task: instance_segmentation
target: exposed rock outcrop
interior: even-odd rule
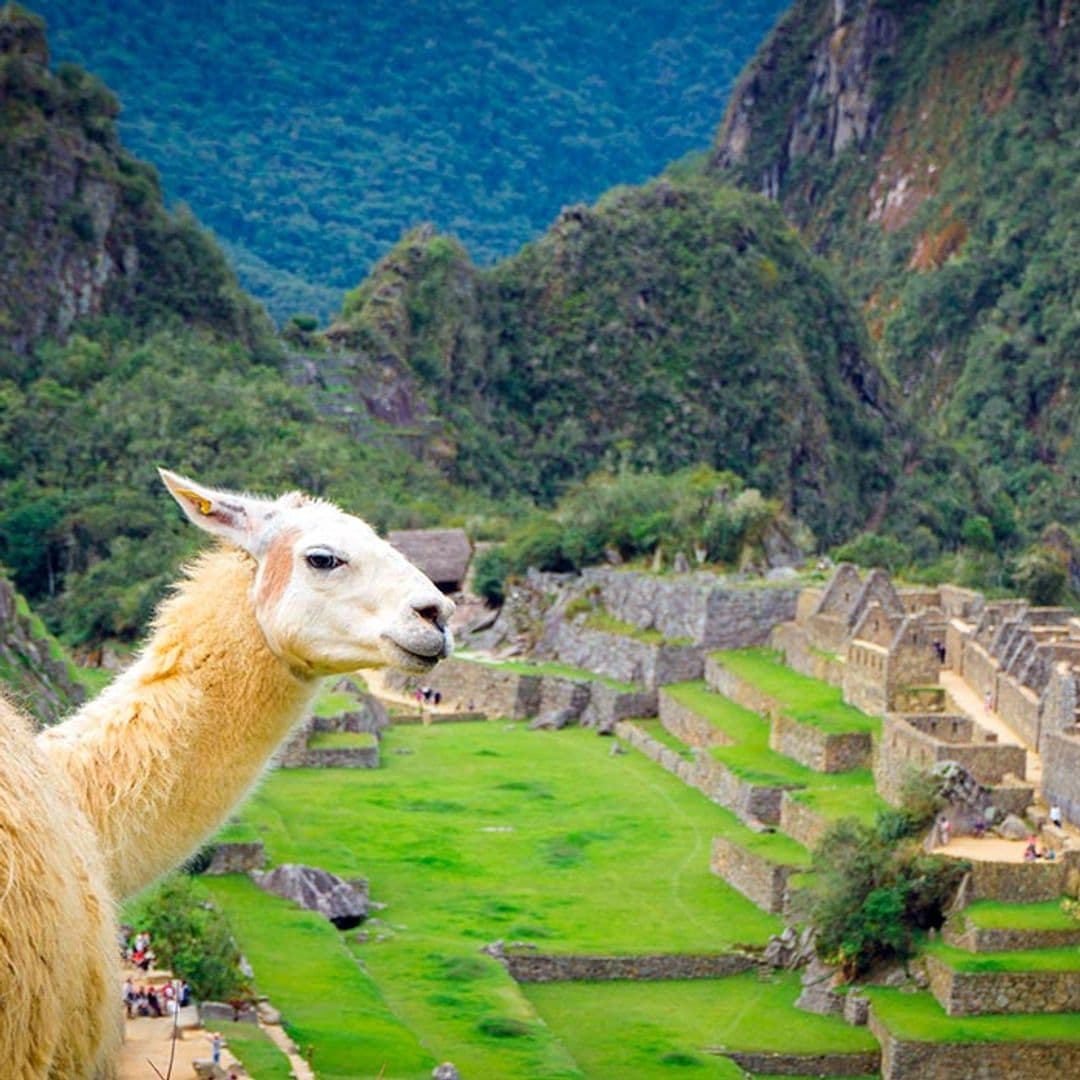
[[[295,864],[283,864],[268,872],[251,872],[251,879],[263,890],[293,901],[303,908],[320,913],[340,929],[345,930],[358,926],[369,914],[369,900],[366,892],[357,881],[349,882],[322,869]]]

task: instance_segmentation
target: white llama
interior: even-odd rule
[[[276,747],[308,709],[323,676],[388,665],[426,671],[452,649],[447,621],[454,607],[429,580],[360,520],[330,504],[295,493],[271,500],[211,490],[162,469],[162,480],[190,519],[225,543],[199,558],[162,609],[139,659],[104,692],[65,722],[34,737],[10,706],[0,710],[0,1067],[6,1077],[108,1077],[119,1034],[113,905],[179,863],[213,833],[258,780]]]

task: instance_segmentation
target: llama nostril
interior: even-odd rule
[[[427,605],[429,606],[419,607],[414,609],[419,617],[437,627],[441,627],[441,609],[435,605]]]

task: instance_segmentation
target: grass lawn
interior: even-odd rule
[[[256,985],[282,1013],[287,1030],[303,1053],[310,1044],[316,1048],[313,1063],[320,1077],[347,1080],[359,1077],[413,1078],[428,1077],[435,1062],[413,1033],[392,1014],[374,981],[364,973],[345,945],[344,936],[328,920],[261,891],[244,876],[202,878],[217,904],[223,909],[256,974]]]
[[[308,747],[312,749],[333,748],[374,747],[379,742],[373,734],[366,732],[315,732],[309,737]]]
[[[795,797],[830,820],[850,815],[871,824],[877,813],[888,807],[877,793],[870,769],[860,769],[845,773],[821,774],[769,748],[769,723],[761,717],[711,689],[701,680],[667,686],[663,690],[734,739],[735,746],[710,746],[709,753],[739,777],[754,783],[800,788]]]
[[[383,1048],[387,1077],[424,1075],[413,1031],[433,1059],[454,1061],[464,1075],[517,1078],[581,1076],[571,1055],[543,1024],[503,968],[478,950],[497,938],[532,941],[548,952],[723,951],[740,943],[762,943],[781,926],[708,871],[711,837],[724,833],[805,859],[805,850],[784,836],[760,836],[640,754],[611,757],[611,742],[590,731],[531,732],[520,722],[392,728],[383,739],[383,767],[378,770],[286,770],[273,774],[242,813],[241,824],[264,838],[272,861],[311,863],[345,876],[368,876],[373,898],[390,905],[363,944],[316,918],[282,907],[295,921],[277,923],[267,913],[277,902],[241,880],[209,881],[234,919],[238,940],[255,968],[257,982],[296,1029],[299,1044],[314,1043],[320,1076],[364,1076],[349,1059],[370,1043]],[[304,1013],[308,1001],[321,1015]]]
[[[782,973],[767,982],[752,973],[724,979],[662,982],[631,982],[528,984],[521,988],[546,1023],[569,1049],[587,1077],[632,1077],[636,1080],[656,1080],[677,1076],[738,1078],[744,1074],[728,1059],[703,1052],[711,1046],[735,1050],[782,1050],[805,1053],[874,1051],[878,1045],[867,1029],[847,1026],[841,1019],[802,1012],[793,1008],[800,989],[798,974]]]
[[[976,927],[987,929],[1060,930],[1080,930],[1080,922],[1063,910],[1060,901],[1052,900],[1039,903],[1015,904],[985,900],[972,903],[962,913]]]
[[[550,675],[578,681],[599,682],[625,693],[639,692],[643,687],[610,678],[587,670],[556,662],[515,660],[492,660],[458,651],[456,658],[500,668],[527,675]]]
[[[680,638],[668,639],[656,628],[643,629],[634,624],[623,621],[603,610],[595,610],[583,620],[586,627],[607,633],[623,636],[650,645],[660,645],[689,646],[694,643],[688,638]]]
[[[222,1026],[227,1047],[242,1063],[250,1076],[262,1080],[290,1080],[292,1073],[289,1060],[262,1029],[254,1025],[242,1024],[227,1024]]]
[[[1074,946],[1006,952],[973,953],[938,942],[927,942],[924,947],[926,952],[936,956],[954,970],[965,972],[1025,972],[1048,971],[1080,971],[1080,947]]]
[[[843,702],[840,688],[800,674],[784,665],[778,652],[763,647],[716,652],[712,655],[730,671],[781,702],[791,717],[830,733],[839,733],[868,731],[876,735],[880,733],[880,721]]]
[[[875,1014],[896,1037],[908,1041],[931,1042],[1012,1042],[1051,1040],[1080,1042],[1080,1013],[996,1015],[950,1018],[929,992],[903,993],[899,990],[871,987],[863,991],[871,1000]]]
[[[660,720],[655,718],[645,718],[629,721],[666,747],[675,751],[686,760],[694,760],[694,753],[692,749],[665,728]]]

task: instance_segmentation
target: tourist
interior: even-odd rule
[[[1037,847],[1037,839],[1035,835],[1029,835],[1024,854],[1024,861],[1031,861],[1037,860],[1040,856]]]
[[[127,1018],[132,1019],[135,1014],[135,1009],[137,1002],[137,994],[130,975],[124,983],[123,992],[123,1000]]]
[[[221,1034],[217,1032],[213,1032],[211,1040],[212,1061],[215,1066],[220,1065],[221,1054],[223,1042]]]
[[[951,823],[948,818],[942,817],[940,824],[941,846],[948,846],[951,839]]]
[[[1049,810],[1049,817],[1050,821],[1056,828],[1060,829],[1063,827],[1062,820],[1062,813],[1061,808],[1057,805],[1052,805]]]
[[[984,698],[985,710],[988,715],[992,712],[992,706],[993,698],[992,691],[988,689],[985,693]]]

